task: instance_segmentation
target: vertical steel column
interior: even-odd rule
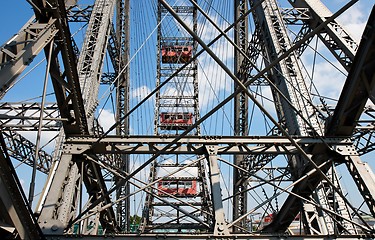
[[[129,118],[124,117],[129,110],[129,66],[130,32],[130,0],[117,0],[116,27],[117,42],[119,43],[118,49],[118,54],[119,58],[116,71],[119,75],[116,84],[117,88],[116,105],[117,109],[116,114],[116,122],[120,122],[116,129],[116,135],[125,136],[129,135]],[[122,231],[130,231],[130,198],[127,198],[119,202],[117,209],[117,213],[118,221]],[[129,155],[124,155],[117,155],[115,161],[119,168],[128,173],[129,171]],[[125,183],[117,192],[116,194],[117,200],[129,194],[130,188],[129,183]]]
[[[35,147],[35,156],[33,165],[32,178],[30,183],[29,196],[29,203],[32,207],[33,198],[34,200],[35,182],[37,166],[37,163],[39,155],[41,136],[43,117],[44,110],[46,97],[49,72],[51,61],[51,56],[54,42],[53,39],[49,45],[50,46],[48,59],[47,62],[47,67],[46,69],[44,83],[42,97],[41,105],[41,109],[39,118],[38,129],[37,137]]]
[[[247,195],[246,191],[247,185],[247,174],[234,167],[233,172],[234,181],[233,182],[233,194],[234,198],[233,203],[233,221],[247,212]],[[237,23],[235,27],[234,38],[235,43],[243,52],[247,52],[248,38],[248,19],[246,18],[238,21],[248,10],[248,0],[234,0],[234,19]],[[234,136],[248,136],[248,98],[245,93],[241,92],[234,99],[235,110],[234,115]],[[241,66],[244,58],[240,51],[235,49],[234,54],[234,72],[239,80],[243,82],[247,80],[245,75],[241,70]],[[244,169],[248,167],[247,157],[243,155],[234,155],[234,164]],[[239,224],[240,228],[234,226],[233,231],[236,232],[240,232],[246,229],[246,219],[243,219]],[[236,83],[234,89],[238,88]]]
[[[206,146],[208,162],[210,174],[210,178],[211,196],[213,204],[214,212],[214,236],[229,236],[229,230],[227,224],[225,220],[225,216],[223,206],[222,196],[220,182],[220,172],[219,167],[217,161],[218,157],[217,156],[217,150],[215,146]]]

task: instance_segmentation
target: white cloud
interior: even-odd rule
[[[145,98],[151,91],[147,86],[142,86],[140,87],[135,89],[131,91],[131,97],[136,99],[141,100]],[[152,99],[151,97],[150,99]]]
[[[367,22],[368,17],[369,9],[366,8],[364,4],[358,3],[351,7],[338,18],[338,22],[340,22],[349,33],[353,36],[355,40],[359,41],[362,35],[364,29]]]
[[[158,174],[157,172],[158,177],[168,176],[173,177],[185,177],[198,176],[198,168],[196,167],[187,167],[171,175],[171,173],[176,171],[179,169],[176,167],[159,167],[158,170]],[[162,162],[164,164],[171,164],[176,163],[171,159],[167,159]],[[185,164],[190,164],[193,162],[190,160],[186,160],[182,162]]]
[[[115,123],[115,117],[114,112],[113,114],[110,110],[102,109],[99,112],[100,114],[98,118],[99,123],[103,128],[105,132]],[[114,130],[110,133],[113,134],[115,133],[115,130]]]
[[[54,139],[53,141],[50,140],[55,138],[59,132],[53,131],[44,131],[41,133],[40,142],[40,146],[38,147],[43,147],[42,151],[43,150],[49,153],[51,153],[54,149],[55,143]],[[37,131],[18,131],[20,132],[17,132],[30,141],[34,143],[36,143],[37,135]]]
[[[200,107],[203,108],[207,107],[211,103],[217,103],[216,99],[221,97],[220,94],[226,92],[230,92],[233,88],[233,84],[234,80],[214,61],[212,57],[205,53],[202,57],[198,58],[200,63],[198,67],[199,91],[199,95]],[[233,48],[227,40],[222,40],[217,43],[210,48],[217,57],[233,72]]]
[[[219,97],[221,92],[230,92],[232,89],[233,81],[217,63],[213,59],[208,53],[203,53],[198,59],[200,63],[198,67],[199,91],[199,95],[200,107],[203,108],[207,107],[211,103],[217,104],[216,98]],[[223,37],[210,47],[210,49],[231,71],[233,68],[233,57],[234,47]],[[211,23],[205,22],[204,28],[200,37],[206,44],[212,41],[215,37],[219,35],[220,33]],[[220,16],[211,14],[210,17],[221,29],[227,29],[228,23]],[[202,26],[202,23],[199,23],[199,30]]]
[[[341,92],[346,77],[341,73],[334,69],[333,68],[331,64],[327,62],[316,63],[315,69],[316,69],[314,77],[314,82],[317,88],[323,96],[329,97],[337,99]],[[337,66],[340,64],[336,61],[335,65]]]

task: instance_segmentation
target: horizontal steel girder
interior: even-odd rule
[[[251,137],[215,136],[192,136],[182,138],[172,146],[165,150],[164,154],[204,154],[204,145],[213,145],[218,146],[218,155],[227,154],[296,154],[297,150],[286,137],[263,137],[255,136]],[[106,154],[118,153],[129,154],[154,154],[161,150],[166,145],[173,141],[175,137],[153,136],[131,136],[127,137],[105,137],[98,142],[98,137],[71,137],[67,138],[66,145],[64,151],[68,154],[81,154],[85,153]],[[337,151],[342,155],[356,155],[351,146],[351,140],[343,138],[324,138],[323,140],[315,138],[302,137],[294,139],[298,144],[303,147],[315,144],[328,144],[333,151]]]
[[[8,130],[27,131],[35,131],[38,129],[39,121],[39,117],[42,111],[42,107],[40,103],[13,103],[5,102],[0,104],[0,126],[4,129]],[[62,126],[62,121],[66,121],[69,119],[64,119],[60,118],[59,110],[56,103],[48,103],[43,108],[43,118],[42,131],[59,131]]]

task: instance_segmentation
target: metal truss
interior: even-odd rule
[[[89,60],[100,59],[94,62],[97,63],[95,70],[100,72],[102,63],[103,50],[95,51],[92,47],[98,46],[99,49],[105,49],[105,37],[100,37],[100,33],[107,35],[106,31],[99,30],[100,25],[108,29],[109,17],[104,17],[105,21],[96,21],[101,16],[92,14],[91,18],[92,22],[89,28],[93,30],[88,35],[99,37],[102,44],[95,45],[94,39],[86,38],[85,52],[81,53],[77,68],[77,63],[70,39],[71,38],[66,19],[66,9],[63,1],[54,1],[50,7],[54,10],[44,12],[47,8],[43,2],[34,1],[33,5],[39,21],[44,21],[49,18],[57,19],[56,24],[59,30],[58,39],[55,39],[56,46],[52,52],[46,51],[47,57],[52,59],[50,71],[61,116],[70,119],[63,123],[63,128],[66,135],[75,134],[88,134],[91,130],[93,126],[92,112],[96,101],[91,99],[96,95],[88,94],[88,90],[95,92],[95,86],[99,85],[99,80],[95,81],[95,78],[101,74],[91,75],[87,75],[93,73],[87,69],[95,66]],[[49,232],[62,233],[78,210],[76,206],[78,199],[80,188],[80,181],[85,183],[89,189],[90,201],[95,201],[106,193],[106,188],[102,174],[98,166],[92,163],[77,165],[84,160],[79,158],[73,159],[73,155],[62,155],[60,161],[55,162],[43,193],[43,197],[38,205],[39,213],[39,221],[43,226],[44,232]],[[96,221],[97,227],[99,222],[109,231],[116,232],[116,226],[113,209],[109,208],[105,213],[100,214]],[[60,50],[65,69],[65,73],[61,75],[58,62],[58,54]],[[85,85],[83,76],[92,76],[93,80],[89,82],[89,86]],[[107,4],[106,7],[113,8],[113,4]],[[61,188],[62,182],[66,182],[65,187]],[[95,29],[97,35],[92,35]],[[80,59],[84,56],[88,56],[88,58]],[[69,209],[69,211],[62,211],[62,209]],[[63,81],[65,76],[68,82]],[[85,108],[88,109],[86,117]],[[81,88],[87,90],[81,92]],[[114,11],[106,11],[109,13]],[[91,119],[88,123],[87,119]]]
[[[356,127],[352,137],[353,139],[353,143],[356,147],[357,152],[361,155],[368,153],[374,150],[374,119],[375,115],[374,114],[374,110],[372,106],[366,106],[364,112],[363,111],[364,119],[362,120],[357,122],[358,125]]]
[[[56,27],[58,31],[51,52],[48,45],[45,49],[47,60],[52,59],[49,71],[50,72],[54,88],[61,117],[69,119],[69,121],[63,123],[65,132],[80,133],[88,132],[88,129],[85,111],[81,93],[76,65],[76,56],[71,39],[68,23],[65,21],[66,17],[66,13],[65,4],[58,0],[54,1],[50,7],[53,8],[53,12],[43,12],[39,9],[47,9],[44,2],[36,0],[32,1],[36,15],[37,21],[42,23],[54,18]],[[61,53],[63,64],[65,68],[61,73],[58,57]]]
[[[337,106],[327,129],[327,133],[330,135],[350,135],[354,133],[357,123],[356,123],[362,113],[368,99],[372,99],[371,94],[375,83],[373,75],[373,71],[374,63],[371,56],[375,50],[375,36],[374,32],[370,30],[375,26],[375,15],[373,12],[370,17],[365,30],[363,39],[353,62],[353,66],[350,71],[342,92]],[[374,180],[374,176],[372,172],[367,170],[367,166],[358,158],[349,158],[347,164],[348,168],[352,175],[358,187],[361,187],[366,190],[360,191],[373,215],[375,212],[373,198],[369,196],[372,194],[372,185]]]
[[[295,134],[304,136],[309,135],[323,135],[322,127],[316,114],[310,97],[301,73],[298,56],[291,53],[286,56],[272,72],[270,72],[271,80],[274,84],[273,92],[279,119],[284,119],[287,130],[290,134]],[[283,24],[281,13],[277,9],[277,5],[275,1],[262,1],[262,8],[257,8],[255,16],[257,26],[261,29],[263,38],[269,40],[264,43],[267,52],[263,53],[272,61],[277,56],[279,52],[284,52],[291,48],[290,41],[287,36],[286,28]],[[290,195],[281,208],[270,225],[266,226],[263,231],[285,231],[287,226],[293,221],[302,205],[302,202],[294,196]],[[331,234],[335,232],[333,221],[326,220],[324,224],[328,229],[319,224],[314,224],[317,226],[314,230],[309,223],[318,218],[319,213],[312,208],[312,213],[309,213],[305,205],[303,218],[305,223],[305,231],[311,234],[317,233],[322,234],[326,233]],[[319,191],[318,180],[311,187],[303,184],[298,184],[293,190],[305,198],[308,198],[311,193],[319,199],[321,204],[330,208],[328,204],[330,200],[323,194],[326,190]],[[297,178],[305,171],[310,171],[312,167],[305,167],[310,164],[305,162],[307,155],[290,158],[290,167],[293,175]],[[333,196],[333,202],[340,205],[340,209],[348,208],[337,197]],[[324,174],[328,174],[325,178],[329,181],[329,174],[335,171],[329,172],[329,167],[322,170]],[[349,226],[348,232],[355,233],[352,227]],[[322,163],[321,160],[313,164],[318,165]],[[322,212],[324,218],[328,217],[326,213]],[[344,210],[347,217],[348,215],[348,210]],[[291,106],[296,112],[290,111]],[[324,159],[324,154],[318,158]],[[317,153],[313,151],[312,156]],[[314,188],[318,189],[313,193]]]
[[[0,54],[0,87],[1,97],[13,86],[16,79],[21,73],[44,48],[48,45],[51,40],[53,40],[58,31],[55,24],[54,18],[47,22],[39,22],[32,18],[21,28],[19,32],[10,39],[1,47]]]
[[[6,102],[0,104],[0,125],[3,129],[7,129],[15,131],[34,131],[38,129],[39,121],[39,117],[42,111],[44,118],[43,116],[42,131],[59,131],[62,125],[62,121],[68,121],[68,119],[60,118],[59,110],[56,103],[50,104],[46,104],[43,108],[40,103],[10,103]]]
[[[310,15],[309,9],[307,8],[282,8],[284,9],[280,9],[281,13],[286,24],[297,24],[301,21],[306,20],[311,20],[312,18]]]
[[[130,42],[130,0],[122,0],[117,2],[116,34],[116,38],[113,37],[113,28],[111,31],[110,43],[108,45],[108,50],[110,50],[110,46],[116,46],[111,57],[112,62],[115,68],[116,80],[115,85],[116,83],[116,121],[119,123],[116,129],[116,134],[120,136],[129,136],[129,119],[125,117],[127,112],[129,111],[129,93],[130,79],[129,62],[130,48],[129,50]],[[128,198],[119,202],[117,208],[117,218],[122,231],[130,231],[130,199]],[[130,168],[130,160],[129,155],[117,154],[114,161],[117,167],[126,172],[129,172]],[[116,195],[117,199],[123,199],[130,194],[130,183],[125,183],[117,190]],[[114,39],[118,40],[111,44]],[[122,179],[118,179],[115,181],[119,182]]]
[[[73,6],[68,6],[67,11],[67,20],[70,22],[89,22],[93,7],[92,5],[85,5],[87,6],[81,5],[71,5]]]
[[[321,29],[317,34],[322,41],[342,65],[348,70],[350,69],[353,59],[359,45],[353,39],[340,24],[334,20],[329,22],[326,26]],[[291,5],[296,9],[308,9],[310,18],[306,16],[301,18],[299,13],[295,17],[303,21],[310,29],[314,29],[325,21],[333,15],[324,4],[322,4],[320,0],[290,0]],[[304,33],[309,32],[305,30]]]
[[[4,140],[6,144],[7,150],[10,156],[15,159],[30,166],[33,166],[34,162],[37,162],[37,170],[43,173],[48,174],[49,171],[52,164],[52,156],[46,152],[41,149],[38,153],[38,157],[39,158],[35,159],[36,154],[35,153],[35,144],[21,135],[14,131],[10,130],[3,130],[2,133]]]
[[[165,154],[175,153],[178,154],[185,154],[190,153],[198,155],[204,154],[204,145],[210,145],[217,146],[217,154],[244,154],[248,153],[255,154],[274,154],[278,153],[289,154],[298,154],[296,147],[292,145],[296,143],[302,146],[307,145],[325,144],[332,145],[333,150],[342,146],[342,155],[351,154],[350,150],[345,150],[347,146],[351,146],[351,140],[343,138],[327,138],[323,140],[314,138],[305,137],[295,138],[293,143],[288,139],[284,137],[262,137],[258,136],[250,137],[227,137],[217,136],[205,137],[193,136],[181,138],[172,144],[174,137],[158,136],[130,136],[126,137],[108,137],[101,139],[99,143],[95,137],[71,137],[67,139],[65,152],[71,154],[95,153],[96,154],[109,154],[115,152],[123,153],[152,154],[160,153]]]
[[[242,18],[247,11],[248,1],[235,1],[235,11],[234,15],[236,20],[241,19],[236,25],[235,44],[238,46],[239,50],[235,51],[234,58],[235,56],[235,71],[239,79],[243,82],[247,81],[247,76],[241,73],[246,69],[241,67],[241,65],[244,61],[244,56],[238,52],[240,50],[246,53],[248,42],[247,43],[248,35],[248,22],[246,18]],[[246,180],[247,178],[247,174],[234,168],[234,173],[233,194],[238,193],[242,193],[235,196],[233,204],[233,220],[237,219],[240,216],[246,214],[247,210],[247,195],[246,190],[247,184]],[[248,136],[248,99],[245,93],[242,92],[236,96],[234,104],[235,105],[234,126],[234,136]],[[235,155],[235,164],[245,169],[248,169],[248,162],[245,155]],[[242,231],[240,229],[246,228],[246,222],[244,218],[239,224],[241,228],[233,228],[234,232]],[[237,85],[235,88],[239,88]]]

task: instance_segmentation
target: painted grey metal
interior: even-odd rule
[[[350,69],[353,60],[358,47],[358,43],[353,38],[336,20],[332,21],[318,33],[319,37],[326,46],[342,65],[342,66],[348,70]],[[300,19],[307,24],[312,30],[313,29],[333,15],[331,11],[319,0],[288,0],[294,8],[305,8],[309,9],[309,14],[312,18],[308,18]]]
[[[36,22],[34,18],[31,18],[21,29],[19,32],[10,39],[1,47],[0,52],[0,97],[2,98],[7,91],[13,86],[16,79],[22,72],[44,48],[54,38],[58,31],[55,24],[55,20],[53,19],[45,23]]]
[[[33,201],[34,197],[36,181],[35,182],[37,170],[38,165],[39,165],[36,159],[39,157],[39,153],[41,146],[40,147],[42,129],[44,116],[43,111],[45,107],[46,98],[48,82],[50,66],[51,64],[51,57],[53,45],[53,39],[52,41],[49,45],[50,49],[49,50],[48,62],[47,63],[45,74],[41,104],[41,109],[38,122],[38,129],[36,138],[35,149],[35,159],[32,166],[32,174],[30,183],[29,194],[29,204],[32,206]]]
[[[217,161],[217,151],[215,146],[207,146],[206,148],[210,175],[210,179],[211,197],[213,203],[214,217],[214,224],[213,235],[216,237],[220,237],[229,236],[229,229],[225,217],[223,206],[221,189],[220,180],[220,172],[219,167]]]
[[[77,209],[73,206],[77,206],[78,197],[78,193],[75,188],[78,185],[79,177],[78,169],[74,162],[71,161],[72,157],[71,155],[63,154],[58,162],[53,163],[52,170],[44,187],[42,194],[47,196],[44,198],[40,198],[43,202],[38,204],[37,213],[40,214],[38,221],[42,229],[44,234],[63,234],[67,225],[75,216]]]
[[[375,176],[370,166],[366,162],[362,162],[362,160],[357,156],[350,156],[346,162],[346,164],[358,188],[361,189],[360,193],[364,198],[369,209],[373,214],[375,211],[375,202],[374,200],[375,192],[374,186],[375,182]]]
[[[250,153],[257,154],[268,153],[272,154],[276,153],[293,154],[297,154],[298,152],[294,145],[289,139],[282,137],[263,137],[259,136],[249,137],[228,137],[219,136],[203,137],[198,137],[191,136],[182,138],[172,144],[169,144],[175,139],[174,137],[154,136],[130,136],[126,137],[108,137],[104,138],[98,143],[96,137],[71,137],[66,140],[65,153],[80,154],[88,152],[99,154],[109,154],[117,151],[127,153],[150,154],[161,152],[166,153],[186,154],[190,152],[199,155],[203,153],[202,146],[213,145],[218,146],[217,150],[219,154],[241,154]],[[309,137],[294,138],[294,141],[301,146],[310,145],[328,144],[333,149],[338,151],[342,154],[348,156],[357,154],[345,148],[351,146],[351,140],[343,138],[327,138],[323,140]],[[279,144],[274,145],[275,141]],[[164,147],[170,145],[166,148]]]
[[[76,66],[76,56],[72,41],[68,23],[65,21],[66,17],[66,11],[64,2],[60,0],[56,0],[50,3],[47,8],[45,1],[36,0],[32,1],[36,15],[36,19],[41,23],[47,22],[50,18],[55,19],[56,26],[59,31],[55,38],[55,45],[54,43],[50,72],[52,82],[61,116],[73,121],[63,123],[65,133],[88,133],[86,116],[79,83],[78,74]],[[58,56],[61,56],[64,68],[65,69],[61,70]],[[47,58],[49,55],[49,49],[47,45],[44,52]],[[46,11],[49,9],[53,9],[53,11]],[[43,8],[43,12],[39,10]]]
[[[63,43],[66,44],[66,51],[62,51],[64,67],[71,70],[66,75],[72,79],[76,92],[72,91],[71,93],[76,100],[72,103],[78,105],[76,110],[85,109],[72,118],[79,120],[77,128],[72,128],[72,122],[63,122],[63,128],[66,135],[73,134],[92,133],[94,121],[93,116],[93,111],[95,110],[103,60],[110,24],[110,20],[113,13],[114,1],[100,1],[95,4],[89,24],[86,38],[84,44],[84,48],[77,63],[71,49],[71,44],[65,40],[70,38],[69,28],[64,21],[59,22],[59,28],[64,30],[59,32],[66,34]],[[87,187],[92,190],[87,193],[91,196],[89,201],[93,202],[107,191],[103,176],[98,166],[92,163],[88,163],[81,167],[77,166],[80,161],[84,161],[83,157],[78,157],[73,160],[73,155],[63,155],[60,161],[54,162],[53,171],[51,171],[38,206],[40,213],[39,221],[43,224],[45,233],[53,233],[58,234],[69,230],[72,226],[70,225],[78,210],[78,199],[80,189],[80,185],[83,181]],[[115,216],[112,208],[108,208],[105,214],[102,214],[95,220],[97,228],[99,223],[110,232],[118,231]],[[67,114],[63,110],[68,110],[69,116],[72,112],[67,108],[71,103],[60,103],[68,100],[56,88],[55,90],[61,115]],[[66,19],[65,7],[63,2],[54,2],[60,16],[65,16],[58,20]],[[56,63],[51,66],[52,77],[56,77],[56,73],[58,65]],[[63,184],[67,187],[62,191],[58,191]],[[100,13],[105,9],[105,14]],[[54,87],[61,87],[54,84]],[[107,203],[110,198],[106,198]],[[71,115],[68,119],[72,119]]]
[[[81,50],[80,57],[78,61],[78,71],[80,84],[82,91],[82,96],[85,102],[85,107],[88,120],[91,124],[93,117],[93,113],[95,110],[97,105],[97,101],[102,69],[104,62],[104,57],[107,46],[108,39],[111,23],[110,25],[114,12],[115,1],[106,1],[96,1],[93,10],[86,33],[85,40]],[[88,131],[92,131],[90,127]]]
[[[233,221],[242,215],[246,214],[247,210],[247,194],[246,189],[248,184],[246,172],[240,171],[234,167],[233,174],[234,178],[233,185],[233,192],[234,196],[233,205]],[[240,92],[234,99],[234,136],[248,136],[248,121],[249,123],[248,114],[248,98],[244,92]],[[235,27],[234,42],[243,52],[247,52],[248,42],[248,32],[249,26],[247,17],[237,22]],[[236,48],[234,54],[234,72],[240,81],[244,82],[248,79],[241,66],[245,58]],[[237,20],[244,16],[248,9],[248,1],[244,0],[236,0],[234,3],[234,19]],[[249,164],[247,156],[243,155],[235,155],[235,165],[244,167],[246,170]],[[233,230],[235,232],[240,232],[246,229],[246,220],[244,219],[239,223],[240,227],[238,229],[235,224]],[[239,87],[235,84],[235,88]]]
[[[374,150],[375,142],[374,136],[375,124],[374,117],[373,119],[374,114],[374,110],[373,106],[366,106],[362,114],[363,118],[365,118],[365,119],[357,121],[357,124],[354,131],[352,136],[353,142],[353,143],[356,147],[357,152],[361,155],[372,152]]]
[[[0,125],[3,129],[15,131],[34,131],[38,126],[38,122],[39,116],[42,110],[40,103],[16,103],[6,102],[0,104]],[[61,119],[58,107],[56,103],[47,103],[43,110],[44,118],[42,122],[43,123],[42,127],[43,131],[59,131],[62,126],[62,121],[66,121],[69,119]]]
[[[327,136],[339,136],[352,135],[358,120],[366,103],[369,99],[373,101],[372,96],[375,86],[373,54],[375,50],[375,34],[374,30],[375,24],[375,12],[373,11],[366,26],[365,32],[356,56],[353,62],[353,66],[350,71],[341,94],[338,104],[327,128]],[[374,180],[374,176],[371,172],[366,170],[366,165],[358,158],[348,158],[347,164],[349,171],[352,175],[358,187],[361,187],[362,191],[361,192],[372,214],[375,214],[374,204],[373,200],[375,197]]]
[[[67,10],[67,20],[70,22],[89,22],[91,14],[93,9],[93,5],[82,5],[74,4],[76,5],[69,6]]]
[[[283,121],[289,133],[302,136],[313,135],[323,136],[323,128],[317,114],[302,74],[298,56],[293,52],[287,57],[278,63],[269,73],[272,80],[281,92],[276,93],[272,88],[274,97],[276,110],[280,121]],[[262,7],[257,8],[254,16],[257,26],[261,30],[262,38],[266,40],[264,46],[266,50],[264,54],[267,58],[266,62],[275,59],[278,54],[291,48],[292,45],[287,33],[282,16],[276,1],[270,0],[262,1]],[[311,213],[305,208],[304,213],[305,231],[314,234],[334,234],[336,231],[333,221],[329,218],[325,212],[319,212],[313,209]],[[291,223],[295,217],[288,210],[288,206],[295,205],[298,201],[302,208],[300,199],[294,199],[295,203],[289,202],[289,198],[284,204],[280,211],[285,211],[277,214],[277,218],[269,226],[265,227],[265,231],[285,231],[287,223]],[[294,176],[297,180],[304,170],[307,163],[303,156],[297,156],[291,157],[289,165]],[[316,184],[317,190],[314,194],[311,190],[310,194],[316,195],[322,205],[335,209],[328,204],[329,200],[324,191],[328,191],[324,188],[320,188]],[[321,225],[321,230],[319,227],[312,230],[309,218],[317,219],[322,218],[315,214],[319,214],[327,220],[322,224],[318,222],[316,226]],[[333,195],[333,200],[340,209],[346,209],[346,205]],[[329,178],[329,174],[335,174],[335,171],[326,170],[327,177]],[[345,216],[350,217],[347,210],[345,210]],[[353,231],[354,227],[347,225]],[[333,175],[331,179],[336,179]],[[294,106],[293,111],[291,106]]]
[[[314,130],[321,135],[322,133],[320,122],[315,112],[310,95],[302,75],[301,69],[299,65],[299,59],[292,53],[283,60],[279,62],[279,65],[271,71],[272,75],[272,79],[281,91],[290,101],[290,103],[300,111],[300,116],[295,113],[291,108],[291,107],[283,98],[276,95],[274,97],[275,99],[279,99],[281,109],[278,109],[279,119],[285,119],[285,123],[289,133],[303,136],[307,136],[313,134]],[[262,37],[267,40],[265,43],[265,48],[269,50],[268,56],[271,61],[280,53],[291,47],[291,44],[277,4],[275,1],[263,1],[262,5],[263,11],[259,6],[256,10],[256,17],[258,24],[262,32]],[[308,124],[302,119],[308,119]]]
[[[129,136],[129,119],[124,116],[129,110],[129,97],[130,75],[129,67],[130,51],[130,0],[117,0],[116,3],[116,24],[117,41],[116,51],[118,56],[116,65],[114,63],[116,75],[116,107],[116,121],[119,123],[116,129],[116,134],[120,136]],[[130,199],[128,198],[120,202],[117,207],[117,217],[121,231],[130,231]],[[115,163],[118,167],[128,173],[130,169],[130,160],[129,155],[120,154],[122,155],[116,155]],[[116,193],[117,200],[123,198],[130,194],[130,187],[129,183],[125,183]]]
[[[36,239],[42,239],[44,238],[42,234],[25,196],[23,192],[22,187],[15,171],[12,165],[10,157],[6,153],[6,148],[4,140],[0,135],[0,201],[1,211],[0,209],[1,223],[0,229],[3,239],[11,239],[17,236],[21,239],[31,240]]]
[[[7,147],[8,154],[13,158],[18,160],[19,162],[24,163],[31,166],[35,160],[38,162],[37,169],[44,174],[48,174],[49,171],[52,164],[52,156],[44,150],[39,150],[38,157],[39,158],[35,159],[35,144],[21,135],[15,131],[9,130],[2,130],[2,134]]]

